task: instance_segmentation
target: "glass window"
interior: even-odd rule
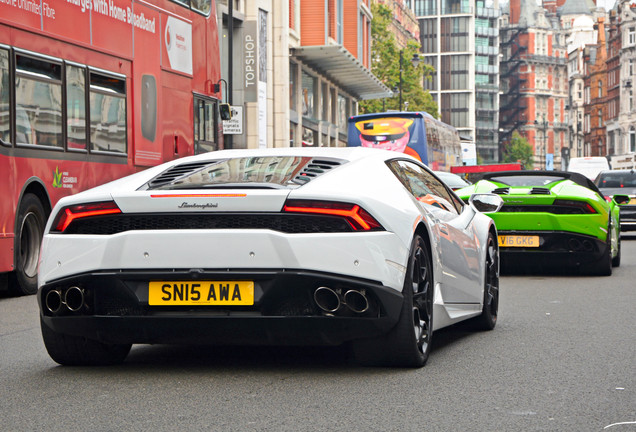
[[[256,182],[275,185],[286,186],[299,185],[294,180],[298,173],[313,161],[313,157],[284,156],[259,157],[238,157],[219,160],[213,160],[207,165],[187,175],[180,177],[169,183],[162,183],[154,188],[169,190],[183,188],[203,188],[220,185],[231,184],[240,184]]]
[[[424,62],[434,68],[434,72],[428,76],[424,76],[423,81],[423,89],[433,91],[438,89],[437,74],[437,56],[428,56],[424,58]]]
[[[343,94],[338,94],[338,109],[337,107],[338,115],[338,128],[342,130],[347,130],[347,122],[349,115],[349,107],[348,100]]]
[[[440,35],[441,39],[441,52],[450,52],[467,51],[468,47],[469,35],[468,31],[469,25],[469,18],[457,17],[450,18],[442,18]]]
[[[458,214],[461,210],[462,205],[458,200],[454,200],[444,184],[419,165],[410,161],[400,160],[390,162],[390,168],[403,184],[416,199],[424,205],[433,207],[447,211],[454,214]]]
[[[414,0],[413,9],[416,16],[437,15],[437,0]]]
[[[313,130],[303,126],[302,131],[302,146],[305,147],[309,146],[313,146],[317,144],[317,132]]]
[[[66,106],[67,118],[67,143],[68,149],[84,150],[87,148],[86,125],[86,69],[82,67],[66,65],[66,94],[67,102]]]
[[[0,49],[0,142],[7,144],[11,143],[10,132],[10,89],[9,66],[9,55],[8,50]]]
[[[316,119],[315,102],[317,79],[313,76],[302,70],[302,115],[311,119]]]
[[[297,98],[297,91],[298,85],[297,81],[298,77],[297,76],[298,66],[294,63],[290,63],[290,85],[289,89],[290,97],[290,109],[297,112],[298,111],[296,102]]]
[[[16,54],[16,80],[15,84],[16,98],[16,143],[21,144],[27,144],[63,148],[62,101],[62,68],[61,64]]]
[[[453,90],[468,89],[469,65],[469,56],[463,55],[453,55],[449,56],[442,56],[441,61],[440,75],[441,77],[441,90]]]
[[[437,53],[437,36],[438,32],[436,19],[419,19],[420,25],[420,31],[421,49],[422,53]]]
[[[211,8],[211,0],[191,0],[191,7],[192,9],[201,13],[206,16],[210,14]]]
[[[217,150],[218,148],[216,131],[218,127],[217,114],[217,102],[209,99],[205,99],[195,96],[194,101],[195,106],[194,111],[194,138],[195,154],[203,153]]]
[[[328,114],[329,110],[329,93],[328,86],[326,82],[321,83],[321,97],[322,115],[321,119],[327,122],[329,118]]]
[[[126,84],[124,79],[104,75],[90,71],[90,89],[89,96],[90,118],[90,147],[92,151],[108,152],[125,154],[127,150],[126,107]]]

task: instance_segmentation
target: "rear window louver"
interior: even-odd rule
[[[493,189],[491,193],[502,195],[508,195],[509,193],[509,188],[507,187],[501,187],[499,188]]]
[[[149,182],[148,184],[150,188],[154,188],[162,186],[166,184],[173,182],[179,178],[190,174],[210,164],[210,161],[206,161],[202,162],[198,162],[182,164],[174,166],[170,168]]]
[[[322,174],[323,174],[340,165],[344,162],[340,160],[314,159],[306,165],[298,174],[293,180],[294,183],[299,184],[305,184]]]
[[[550,195],[551,193],[549,189],[547,188],[538,187],[534,187],[530,190],[530,194],[545,195]]]

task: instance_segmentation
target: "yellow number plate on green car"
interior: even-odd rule
[[[254,281],[150,281],[149,288],[148,304],[154,306],[178,306],[185,305],[214,306],[238,306],[254,304]]]
[[[500,247],[539,247],[539,236],[528,236],[506,235],[499,235],[498,238],[498,242]]]

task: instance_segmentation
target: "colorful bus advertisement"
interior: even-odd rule
[[[354,116],[349,119],[348,132],[348,146],[361,146],[396,151],[410,155],[421,161],[435,171],[449,171],[450,167],[461,163],[461,148],[459,135],[456,129],[434,118],[430,114],[423,112],[387,112]]]

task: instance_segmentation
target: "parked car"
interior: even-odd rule
[[[456,174],[451,173],[442,171],[434,171],[434,174],[454,191],[470,185],[470,183],[460,176]]]
[[[502,201],[497,195],[474,195],[467,206],[420,162],[399,152],[359,148],[289,148],[253,150],[224,150],[176,160],[61,200],[54,208],[46,227],[42,245],[38,297],[44,344],[53,360],[64,365],[119,363],[125,359],[133,343],[334,345],[347,344],[362,364],[422,367],[429,355],[433,331],[470,318],[480,328],[493,329],[497,319],[499,290],[497,233],[493,221],[479,210],[497,211]]]
[[[621,231],[632,231],[636,230],[636,172],[633,170],[609,170],[600,172],[594,183],[608,200],[616,194],[628,195],[630,198],[629,202],[620,206],[620,227]]]
[[[579,266],[583,270],[600,275],[611,275],[613,266],[620,266],[621,250],[619,205],[630,200],[626,195],[616,195],[608,201],[590,179],[579,173],[554,171],[511,171],[485,174],[482,180],[456,192],[465,200],[475,193],[496,193],[503,198],[504,204],[500,211],[491,215],[498,229],[498,239],[503,264],[527,262],[531,258],[545,259],[552,264],[556,263]]]

